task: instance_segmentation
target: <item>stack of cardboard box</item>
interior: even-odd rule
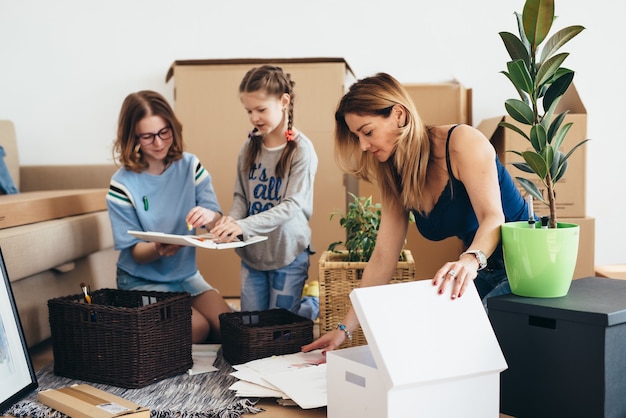
[[[586,144],[577,149],[568,160],[569,165],[566,173],[556,185],[557,213],[557,221],[579,224],[580,228],[578,259],[574,274],[575,279],[585,277],[594,276],[594,253],[595,219],[586,215]],[[516,125],[525,132],[529,131],[528,127],[513,120],[510,116],[506,115],[483,120],[477,128],[491,140],[501,161],[509,171],[512,177],[522,177],[533,181],[544,194],[546,189],[536,175],[523,172],[511,164],[523,160],[518,155],[508,151],[513,150],[522,152],[532,147],[523,137],[511,130],[500,127],[499,123],[504,121]],[[563,96],[557,108],[557,112],[569,111],[562,124],[573,123],[563,143],[562,152],[568,153],[572,147],[587,138],[587,117],[586,110],[574,85],[572,85]],[[549,208],[542,203],[535,200],[534,210],[538,216],[549,215]],[[519,190],[525,195],[525,191],[518,185]]]

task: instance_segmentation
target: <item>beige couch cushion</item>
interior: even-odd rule
[[[0,229],[0,243],[10,281],[14,282],[40,272],[55,268],[79,258],[113,246],[112,232],[107,210],[92,213],[74,216],[10,228]]]

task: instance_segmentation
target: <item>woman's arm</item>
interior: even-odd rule
[[[495,150],[490,142],[481,132],[474,128],[466,125],[461,125],[454,131],[450,140],[450,160],[453,173],[465,186],[478,221],[478,228],[474,238],[467,250],[480,250],[488,257],[492,254],[500,240],[500,227],[505,218],[502,207],[499,183],[495,159]],[[433,285],[440,285],[440,293],[442,293],[447,281],[454,280],[454,286],[452,292],[452,298],[460,297],[477,276],[478,263],[476,257],[471,254],[467,254],[454,261],[446,263],[433,277]],[[454,277],[448,274],[451,270],[457,273]]]
[[[374,251],[364,270],[360,285],[360,287],[365,287],[385,284],[389,283],[394,274],[405,239],[408,226],[409,213],[398,205],[383,201],[381,221]],[[331,351],[341,345],[347,336],[346,332],[353,333],[360,324],[352,306],[341,323],[345,326],[345,330],[337,329],[329,332],[312,343],[301,348],[305,352],[321,348],[325,351]]]

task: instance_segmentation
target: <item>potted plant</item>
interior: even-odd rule
[[[572,122],[565,123],[567,111],[556,114],[558,103],[572,83],[574,71],[561,66],[569,54],[558,50],[583,30],[582,26],[569,26],[559,30],[548,38],[555,17],[554,0],[526,0],[522,14],[516,13],[519,37],[509,32],[500,32],[500,36],[511,58],[504,73],[518,92],[520,98],[505,100],[506,111],[513,120],[527,126],[524,130],[514,123],[500,122],[504,128],[513,130],[526,139],[530,145],[528,150],[506,150],[520,156],[524,161],[513,163],[516,168],[537,176],[545,188],[547,197],[542,194],[536,184],[526,178],[516,177],[522,187],[532,198],[549,206],[550,218],[542,220],[542,227],[536,226],[532,221],[505,223],[502,227],[502,234],[505,265],[513,293],[524,296],[541,297],[557,297],[567,294],[573,275],[577,257],[579,230],[579,225],[557,222],[555,186],[566,172],[569,157],[588,140],[580,141],[565,154],[561,149]]]
[[[351,305],[349,295],[352,290],[358,287],[364,269],[374,249],[380,223],[381,211],[381,204],[372,202],[372,197],[359,197],[351,193],[352,200],[349,204],[346,212],[338,210],[331,213],[330,220],[339,215],[339,222],[346,232],[346,240],[331,243],[326,251],[321,254],[319,262],[320,304],[320,320],[322,332],[327,332],[334,329],[347,313]],[[399,255],[398,264],[391,283],[411,281],[415,279],[415,264],[410,250],[403,249]],[[346,340],[341,347],[356,346],[366,344],[366,340],[360,328],[352,334],[352,340]]]

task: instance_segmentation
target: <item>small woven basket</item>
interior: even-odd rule
[[[351,307],[351,303],[349,295],[352,290],[359,287],[360,280],[367,262],[345,262],[347,251],[338,252],[324,251],[321,255],[319,261],[320,307],[320,322],[321,332],[325,333],[334,330],[340,321],[343,321],[345,316]],[[390,283],[406,282],[415,280],[415,264],[411,252],[405,249],[403,253],[403,261],[398,261],[396,270]],[[344,348],[368,344],[361,328],[360,327],[352,333],[352,340],[346,339],[340,348]]]
[[[185,372],[193,365],[191,353],[191,297],[188,293],[144,291],[127,291],[112,289],[102,289],[92,293],[92,304],[85,303],[82,294],[48,300],[55,374],[62,376],[126,388],[139,388],[171,376]]]
[[[224,313],[219,316],[220,321],[222,340],[222,347],[224,358],[232,365],[241,364],[250,361],[275,355],[281,355],[295,353],[301,351],[301,346],[313,342],[313,321],[295,314],[285,309],[269,309],[271,310]]]

